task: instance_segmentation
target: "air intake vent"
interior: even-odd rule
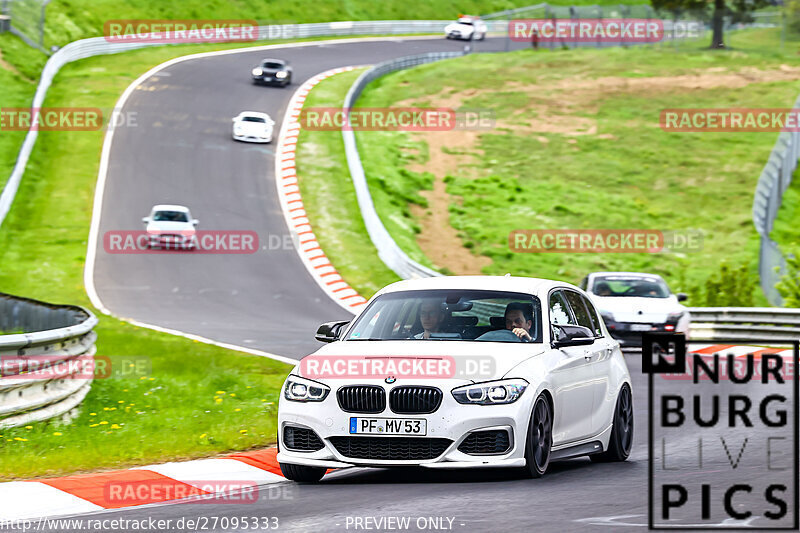
[[[488,455],[501,454],[507,452],[510,447],[510,440],[508,431],[504,430],[489,430],[487,431],[478,431],[470,433],[464,441],[459,445],[458,450],[465,454],[474,455]]]
[[[284,429],[283,441],[286,448],[291,450],[300,451],[318,451],[324,447],[323,443],[317,434],[312,429],[289,426],[285,426]]]
[[[433,459],[441,455],[452,444],[452,440],[441,438],[407,437],[360,437],[334,436],[329,439],[338,452],[346,457],[352,458],[378,460],[420,460]]]

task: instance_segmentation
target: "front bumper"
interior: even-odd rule
[[[291,75],[284,78],[277,78],[273,76],[253,76],[252,78],[254,83],[258,84],[267,85],[287,85],[291,79]]]
[[[621,347],[642,347],[642,337],[644,333],[685,333],[685,331],[678,331],[678,325],[675,323],[650,323],[644,324],[619,322],[606,320],[606,325],[609,332],[614,339],[620,342]],[[642,329],[643,326],[649,326],[649,329]]]
[[[237,141],[255,143],[270,143],[272,140],[272,136],[267,137],[263,137],[244,135],[239,135],[233,134],[233,139]]]
[[[503,467],[517,467],[525,465],[524,450],[534,390],[528,390],[514,403],[503,405],[464,405],[457,403],[450,393],[451,387],[441,387],[444,394],[441,406],[432,414],[397,415],[387,407],[385,411],[377,414],[367,414],[344,412],[338,405],[335,387],[324,401],[318,403],[281,400],[279,408],[279,449],[277,462],[329,468],[340,468],[352,466],[416,466],[432,468]],[[407,459],[383,456],[379,458],[354,457],[348,448],[339,448],[333,443],[348,439],[386,439],[445,439],[449,442],[445,445],[441,440],[443,451],[434,457],[422,459]],[[426,419],[428,431],[424,437],[389,435],[350,435],[350,417],[373,418]],[[506,431],[508,435],[508,448],[505,452],[482,455],[474,455],[460,451],[459,447],[470,434],[476,431]],[[286,445],[284,429],[288,426],[311,429],[322,441],[323,447],[316,451],[295,451]]]

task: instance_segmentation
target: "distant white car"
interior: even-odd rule
[[[450,24],[445,27],[446,39],[477,40],[484,40],[487,33],[487,24],[478,17],[470,16],[461,16],[457,21]]]
[[[161,204],[153,207],[149,216],[143,218],[142,221],[146,226],[145,230],[148,236],[148,247],[153,248],[178,249],[194,250],[197,244],[196,239],[196,227],[199,222],[191,216],[190,210],[186,206]]]
[[[258,143],[267,143],[271,142],[273,134],[273,128],[275,123],[268,114],[259,112],[248,111],[244,111],[232,119],[233,125],[233,139],[240,141]]]
[[[587,291],[602,316],[611,335],[620,342],[622,346],[641,346],[643,332],[685,333],[688,337],[690,326],[690,314],[687,308],[679,302],[687,300],[687,295],[683,293],[673,294],[663,279],[655,274],[624,272],[595,272],[587,276],[581,283],[581,288]]]

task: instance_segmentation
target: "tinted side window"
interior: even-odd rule
[[[597,336],[603,336],[600,317],[590,299],[580,294],[581,299],[584,303],[594,323],[594,327],[593,330]]]
[[[573,291],[563,291],[577,321],[578,325],[586,327],[594,333],[596,330],[594,321],[587,309],[580,294]]]
[[[569,308],[563,296],[561,291],[556,291],[551,294],[549,303],[550,307],[550,319],[552,324],[571,324],[575,325],[575,322],[570,315]]]

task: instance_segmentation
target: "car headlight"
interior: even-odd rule
[[[513,403],[523,394],[529,383],[523,379],[511,379],[468,385],[456,388],[452,390],[452,395],[458,403],[467,404],[488,405]]]
[[[670,323],[676,323],[682,319],[685,313],[686,312],[678,312],[676,313],[669,313],[667,316],[667,322]]]
[[[281,79],[285,78],[288,76],[288,72],[286,71],[280,71],[275,74],[275,76],[276,78]]]
[[[243,133],[243,129],[242,127],[237,125],[237,126],[234,127],[234,134],[237,135],[242,135]]]
[[[330,391],[329,387],[320,383],[294,375],[290,375],[287,379],[284,389],[284,398],[293,401],[305,402],[309,401],[316,402],[324,400]]]
[[[263,70],[261,68],[255,67],[257,68],[253,68],[251,72],[253,76],[255,76],[257,77],[262,75],[263,74]]]

